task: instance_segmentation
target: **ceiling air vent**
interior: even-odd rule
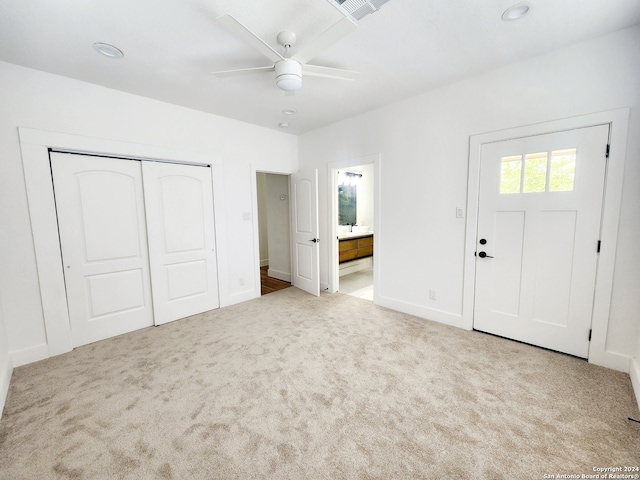
[[[388,2],[390,0],[328,0],[337,5],[345,12],[356,20],[360,20],[366,16],[379,10],[381,6]]]

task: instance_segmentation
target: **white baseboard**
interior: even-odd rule
[[[269,260],[268,258],[266,259],[261,259],[260,262],[260,267],[268,266],[269,264]]]
[[[13,368],[12,363],[10,356],[7,357],[4,363],[0,368],[0,419],[1,419],[9,388],[11,377],[13,372]]]
[[[638,405],[639,410],[640,408],[640,360],[636,357],[631,360],[630,366],[630,370],[629,374],[631,379],[633,389]]]
[[[233,305],[261,297],[261,293],[259,289],[251,289],[228,296],[226,299],[224,304],[221,303],[221,308]]]
[[[292,274],[272,269],[268,269],[267,272],[268,276],[274,278],[291,283],[291,275]]]
[[[10,352],[11,360],[14,367],[19,367],[31,363],[49,358],[49,348],[47,344],[42,344],[17,351]]]
[[[626,373],[630,373],[631,363],[633,359],[629,356],[603,349],[598,349],[597,346],[592,345],[590,348],[588,361],[593,364]]]
[[[381,296],[374,291],[374,303],[378,305],[425,319],[452,326],[462,328],[462,315],[433,309],[430,309],[423,306],[400,301],[387,297]]]

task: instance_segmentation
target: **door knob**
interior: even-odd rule
[[[485,245],[487,242],[487,240],[483,238],[484,239],[480,239],[479,242],[481,245]]]
[[[487,255],[487,253],[483,251],[482,251],[478,253],[478,256],[481,258],[495,258],[492,256]]]
[[[309,242],[317,243],[321,240],[317,238],[315,238],[308,241],[311,241]]]

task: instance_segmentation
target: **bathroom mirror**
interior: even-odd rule
[[[357,185],[340,185],[338,189],[339,221],[339,225],[355,225],[357,222],[356,214],[357,210]]]

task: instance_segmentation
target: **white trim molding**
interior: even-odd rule
[[[28,364],[43,360],[51,356],[49,346],[45,343],[44,343],[16,351],[10,352],[11,362],[15,368]]]
[[[245,296],[247,300],[260,297],[261,295],[261,286],[260,267],[265,266],[260,258],[260,244],[259,221],[258,196],[257,177],[257,173],[280,175],[290,177],[293,172],[287,171],[278,171],[258,169],[256,164],[250,164],[250,179],[252,200],[253,240],[253,245],[254,257],[257,261],[254,270],[254,274],[255,280],[253,290],[253,297],[249,293]],[[280,272],[269,269],[268,275],[281,280],[291,282],[291,273]]]
[[[13,368],[11,356],[7,356],[5,361],[3,365],[0,365],[0,420],[1,418],[4,407],[8,393],[10,382],[13,372]]]
[[[430,308],[417,304],[401,301],[388,297],[379,294],[375,303],[380,306],[411,315],[427,320],[436,322],[455,327],[462,328],[462,317],[458,314]]]
[[[222,162],[217,157],[202,153],[175,149],[167,147],[148,145],[18,127],[37,268],[47,343],[19,352],[11,352],[14,364],[23,364],[70,351],[73,349],[62,266],[53,187],[50,167],[49,150],[55,150],[113,156],[144,160],[155,160],[202,165],[211,165],[213,180],[215,231],[218,267],[220,307],[231,304],[227,284],[219,277],[228,270],[226,245],[224,231],[224,210]]]
[[[634,393],[638,404],[638,408],[640,409],[640,360],[636,357],[631,360],[630,365],[630,369],[629,373]]]
[[[332,240],[328,242],[327,260],[328,283],[322,288],[330,293],[337,293],[339,283],[339,255],[337,242],[332,241],[338,237],[337,226],[338,210],[337,191],[338,187],[337,176],[337,170],[346,168],[374,164],[374,252],[373,256],[374,296],[374,303],[381,305],[379,295],[379,279],[381,278],[379,254],[383,239],[383,229],[380,214],[381,171],[382,169],[381,154],[372,154],[363,156],[327,163],[327,211],[328,215],[327,224],[328,238]]]
[[[291,283],[291,274],[289,273],[276,270],[272,269],[268,269],[266,274],[270,277],[287,282]]]
[[[475,277],[475,258],[478,206],[479,180],[481,148],[483,144],[512,139],[598,125],[610,125],[610,151],[607,169],[602,218],[601,240],[603,246],[599,257],[592,317],[592,336],[588,359],[590,363],[629,373],[631,357],[607,349],[607,340],[618,232],[627,141],[630,108],[618,109],[476,135],[470,136],[467,209],[463,287],[463,302],[462,323],[464,328],[473,329],[473,320]]]

